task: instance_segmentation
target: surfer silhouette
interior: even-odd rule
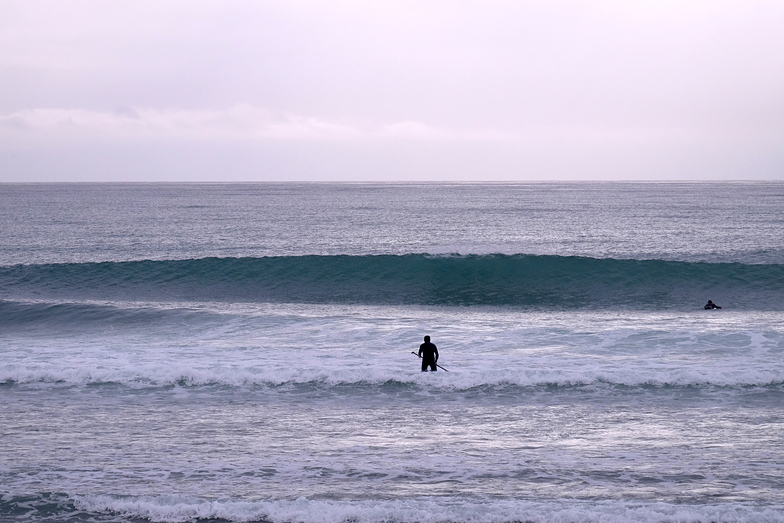
[[[707,303],[704,307],[705,310],[718,309],[720,309],[723,308],[715,304],[710,300],[709,299]]]
[[[428,367],[430,367],[430,371],[437,371],[438,351],[436,345],[430,342],[430,336],[425,335],[424,338],[424,343],[420,345],[418,356],[422,359],[421,371],[426,372]]]

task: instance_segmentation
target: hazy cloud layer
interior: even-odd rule
[[[136,1],[132,2],[5,0],[0,7],[0,181],[73,180],[352,180],[473,179],[784,179],[784,38],[784,4],[777,1],[626,0],[622,1],[295,1]]]

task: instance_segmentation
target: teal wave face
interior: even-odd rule
[[[245,258],[212,258],[166,261],[143,261],[13,266],[0,268],[0,289],[6,297],[17,298],[249,302],[270,303],[322,303],[513,307],[570,309],[591,308],[698,309],[709,299],[729,309],[784,310],[784,265],[749,265],[733,263],[695,263],[654,260],[625,260],[551,256],[509,255],[433,256],[428,255],[378,256],[312,256]]]

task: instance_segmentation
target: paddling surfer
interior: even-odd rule
[[[709,299],[707,303],[704,307],[705,310],[718,309],[720,309],[723,308],[715,304],[710,300]]]
[[[428,367],[430,367],[430,371],[437,371],[438,351],[436,345],[430,342],[430,336],[425,335],[424,338],[424,343],[420,345],[418,356],[422,359],[421,371],[426,372]]]

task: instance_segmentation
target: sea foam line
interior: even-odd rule
[[[171,496],[143,497],[119,497],[102,495],[74,497],[74,504],[78,509],[94,513],[111,513],[133,518],[143,518],[158,523],[180,523],[215,518],[236,522],[301,523],[449,523],[454,522],[477,523],[501,523],[522,522],[549,523],[627,523],[632,520],[640,523],[655,522],[761,522],[780,521],[784,515],[784,505],[770,505],[764,506],[740,503],[702,505],[698,504],[674,504],[654,502],[554,500],[543,501],[519,500],[476,501],[453,498],[426,498],[399,500],[335,501],[309,499],[258,501],[210,500],[193,497]]]
[[[784,385],[784,371],[774,368],[753,368],[732,370],[724,367],[696,371],[680,369],[526,369],[497,371],[491,368],[462,371],[453,367],[449,373],[421,373],[416,369],[403,370],[389,367],[369,368],[324,368],[310,367],[295,369],[272,362],[249,369],[241,369],[236,367],[212,368],[197,367],[167,362],[160,362],[153,364],[136,365],[126,368],[100,368],[92,365],[66,368],[49,365],[28,366],[15,364],[0,365],[0,384],[9,385],[41,384],[78,386],[97,385],[118,385],[136,388],[179,386],[193,388],[216,386],[235,388],[259,387],[310,386],[325,388],[344,386],[371,388],[390,385],[423,386],[430,390],[463,391],[485,387],[501,388],[580,387],[592,386],[661,388],[667,387],[776,387]]]

